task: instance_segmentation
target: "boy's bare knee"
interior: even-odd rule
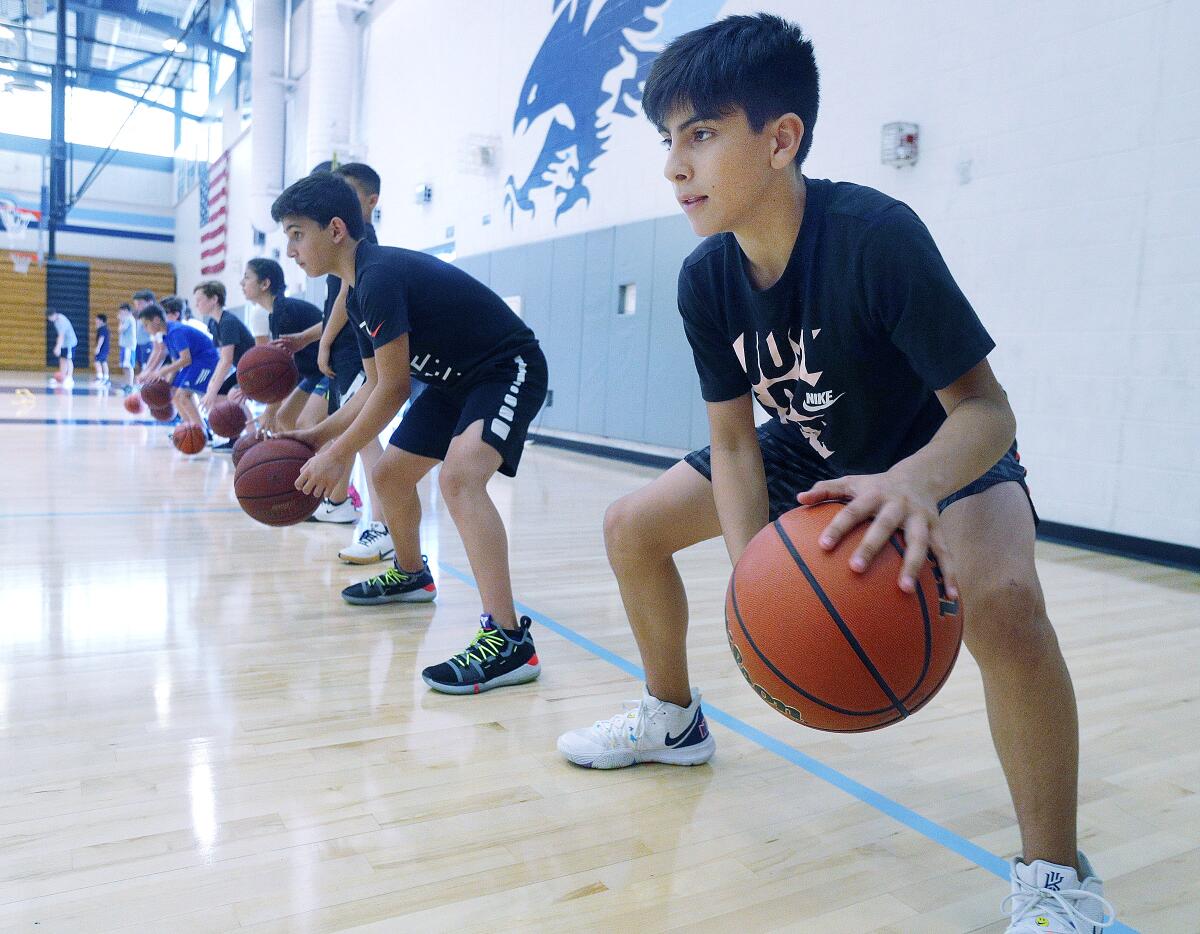
[[[1042,591],[1035,575],[1002,575],[968,590],[964,588],[965,638],[972,653],[982,664],[991,661],[1026,664],[1044,656],[1047,650],[1056,649],[1057,640],[1046,613]]]
[[[647,522],[644,502],[640,507],[635,497],[625,496],[615,501],[607,508],[604,519],[604,538],[609,555],[622,554],[633,555],[656,551],[651,525]]]
[[[477,471],[466,469],[459,465],[447,463],[442,466],[438,479],[440,491],[447,500],[455,500],[467,495],[475,493],[486,486],[486,479],[479,475]]]

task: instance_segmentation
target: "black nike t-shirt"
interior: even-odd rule
[[[235,367],[245,352],[255,345],[255,340],[243,322],[231,313],[223,311],[219,322],[212,327],[214,343],[219,347],[233,346],[233,363]]]
[[[347,324],[343,327],[334,340],[330,352],[330,360],[335,370],[341,369],[336,365],[344,360],[355,364],[359,362],[360,355],[357,341],[351,325]],[[342,279],[336,275],[330,274],[326,276],[327,292],[323,310],[323,326],[327,328],[334,304],[342,286]],[[377,234],[372,224],[366,224],[363,239],[373,244],[378,244]]]
[[[927,444],[946,416],[933,390],[944,388],[982,361],[995,345],[951,275],[926,227],[908,206],[873,189],[852,184],[806,179],[806,205],[802,226],[783,276],[768,289],[756,291],[745,270],[745,257],[732,233],[710,237],[686,259],[679,277],[679,306],[706,402],[728,401],[751,391],[773,420],[769,429],[806,446],[840,474],[882,472]]]
[[[269,318],[269,331],[272,339],[277,339],[282,335],[295,334],[303,331],[322,320],[321,310],[314,305],[302,299],[279,296],[275,299]],[[323,376],[317,364],[319,346],[316,341],[304,347],[293,356],[301,377],[319,379]]]
[[[462,392],[482,383],[509,379],[514,358],[537,341],[534,333],[497,294],[458,268],[428,254],[360,241],[356,253],[356,279],[347,306],[363,358],[371,358],[377,349],[408,333],[411,377],[451,393]]]

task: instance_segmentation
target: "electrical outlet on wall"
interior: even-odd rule
[[[545,401],[544,406],[548,408],[553,406],[553,401],[554,393],[553,389],[548,389],[547,392]]]

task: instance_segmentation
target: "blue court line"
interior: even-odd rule
[[[150,426],[160,424],[168,428],[167,423],[159,423],[153,420],[139,419],[69,418],[22,418],[0,417],[0,424],[64,425],[108,425],[127,426],[131,425]]]
[[[956,853],[1007,882],[1010,877],[1007,861],[834,769],[716,707],[705,702],[704,706],[707,717],[890,817],[938,844]],[[516,608],[543,626],[644,683],[646,674],[640,667],[523,603],[516,601]],[[476,589],[477,585],[471,576],[444,562],[438,565],[445,572]],[[1119,922],[1104,930],[1113,934],[1139,934],[1136,930]]]
[[[60,511],[15,513],[0,513],[0,521],[14,519],[98,518],[141,516],[168,516],[225,513],[239,513],[243,511],[240,507],[201,507],[196,508],[131,509],[127,510],[105,510],[66,512]]]

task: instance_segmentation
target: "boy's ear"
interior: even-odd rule
[[[371,210],[373,211],[377,205],[379,200],[379,194],[371,194],[368,198],[368,204]]]
[[[794,161],[806,132],[806,128],[802,120],[794,113],[788,112],[771,123],[773,129],[771,133],[773,144],[771,160],[773,168],[783,168]]]

